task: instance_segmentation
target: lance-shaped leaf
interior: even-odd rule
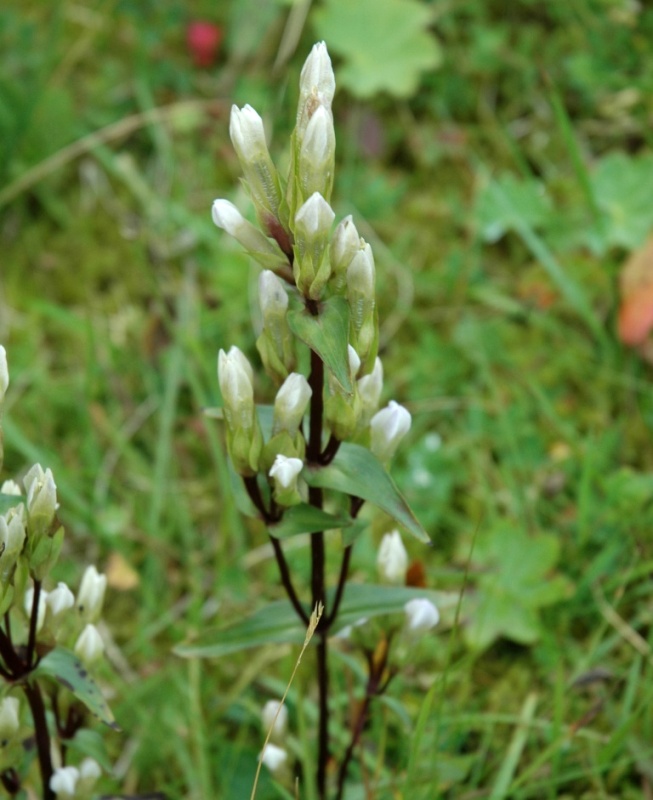
[[[46,676],[70,690],[77,699],[87,707],[90,712],[104,723],[114,729],[120,730],[96,682],[90,677],[86,668],[78,658],[70,651],[63,648],[55,648],[42,659],[32,674],[34,677]]]
[[[278,539],[283,539],[305,533],[311,533],[338,528],[345,528],[351,526],[353,521],[347,514],[333,515],[304,503],[285,509],[282,520],[277,524],[268,527],[270,535]]]
[[[271,603],[238,623],[226,627],[211,629],[202,634],[196,641],[178,646],[174,652],[183,657],[215,658],[261,645],[275,643],[288,643],[301,644],[304,640],[306,631],[289,602],[284,600]],[[424,598],[433,602],[440,611],[454,607],[458,600],[458,593],[446,593],[412,587],[348,584],[337,618],[332,629],[333,633],[361,620],[392,613],[402,612],[406,603],[412,599]],[[327,609],[332,606],[335,590],[331,589],[327,594]]]
[[[325,467],[306,467],[302,475],[310,486],[336,490],[368,501],[380,508],[422,542],[430,542],[429,536],[416,518],[394,482],[379,460],[367,449],[359,445],[344,442],[339,448],[337,456],[331,464]]]
[[[351,394],[353,390],[351,381],[348,355],[349,309],[346,299],[340,296],[333,296],[321,304],[318,316],[313,316],[306,308],[290,310],[287,317],[290,329],[300,340],[317,353],[345,392]]]

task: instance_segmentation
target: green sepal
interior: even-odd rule
[[[73,652],[57,647],[44,656],[30,675],[34,677],[44,676],[50,678],[67,689],[96,717],[102,722],[115,730],[119,730],[109,707],[103,697],[98,685],[88,673],[86,668]]]
[[[334,296],[320,304],[318,316],[313,316],[306,308],[289,310],[288,315],[288,323],[293,333],[320,357],[344,392],[348,394],[353,393],[348,356],[349,332],[349,305],[344,297]]]
[[[271,525],[267,528],[271,536],[278,539],[284,539],[303,534],[308,534],[333,529],[340,529],[352,526],[353,520],[346,514],[333,515],[304,503],[294,506],[285,511],[282,520],[275,525]]]
[[[42,581],[52,568],[58,559],[63,544],[64,536],[64,529],[61,525],[52,537],[43,535],[38,539],[34,548],[29,557],[29,570],[34,580]]]
[[[368,501],[384,511],[420,541],[430,543],[430,538],[411,510],[391,477],[379,460],[367,448],[346,442],[341,444],[335,459],[327,467],[307,466],[302,473],[309,486],[335,490]]]
[[[0,600],[0,616],[2,616],[11,608],[15,595],[15,590],[13,584],[7,583],[0,589],[2,592],[2,596]]]

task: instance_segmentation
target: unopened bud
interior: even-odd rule
[[[337,226],[331,239],[329,253],[332,270],[332,280],[336,294],[342,289],[346,282],[346,272],[354,256],[361,247],[361,240],[351,215],[347,215]]]
[[[356,351],[352,345],[348,345],[348,357],[350,372],[353,379],[355,380],[359,370],[361,366],[361,360]]]
[[[37,634],[42,628],[44,623],[47,606],[47,592],[41,588],[39,595],[37,613],[36,630]],[[29,618],[31,619],[33,611],[35,590],[33,586],[31,586],[25,591],[24,602],[24,608]]]
[[[24,506],[21,504],[9,510],[5,515],[0,516],[0,575],[2,582],[6,580],[11,570],[23,548],[26,536]]]
[[[326,255],[327,244],[330,228],[335,217],[334,212],[321,194],[315,191],[296,213],[295,220],[296,257],[293,267],[295,279],[298,289],[305,295],[318,300],[331,274],[331,264]]]
[[[307,101],[313,94],[317,94],[321,101],[330,108],[335,91],[335,78],[331,62],[325,42],[319,42],[314,45],[302,68],[300,76],[300,93],[299,102],[300,110]]]
[[[77,785],[79,778],[79,772],[77,768],[72,766],[56,768],[49,781],[49,787],[56,795],[58,800],[74,800],[76,795]]]
[[[430,600],[423,598],[418,598],[409,601],[405,604],[404,608],[406,619],[406,630],[413,634],[425,632],[436,626],[439,622],[440,616],[437,608]]]
[[[330,198],[334,179],[336,141],[332,113],[325,106],[319,105],[308,121],[299,152],[298,173],[298,179],[302,197],[307,198],[315,192],[322,194],[327,200]]]
[[[59,582],[57,588],[48,593],[47,600],[47,607],[52,615],[56,618],[75,605],[75,599],[73,593],[64,582]]]
[[[283,284],[279,278],[270,270],[265,270],[260,273],[258,286],[259,290],[259,300],[262,316],[265,323],[267,319],[281,317],[285,316],[288,306],[288,296]]]
[[[272,731],[272,736],[279,740],[283,739],[287,729],[288,717],[288,712],[286,706],[279,701],[275,700],[270,700],[264,706],[261,714],[262,724],[265,731]]]
[[[305,377],[298,373],[291,373],[286,379],[278,391],[274,402],[273,429],[273,435],[285,430],[292,436],[296,435],[312,394],[312,390]]]
[[[273,774],[279,772],[284,766],[288,758],[287,752],[282,748],[271,743],[268,743],[261,754],[260,759],[263,763]]]
[[[74,652],[85,665],[91,665],[97,661],[102,657],[104,650],[104,644],[99,632],[94,624],[87,624],[79,636],[74,647]]]
[[[232,142],[240,161],[244,163],[257,159],[268,151],[263,122],[256,110],[247,104],[241,110],[234,104],[231,110],[229,131]]]
[[[82,620],[86,622],[94,622],[98,620],[101,614],[107,583],[106,575],[100,574],[94,565],[89,565],[84,572],[80,585],[77,600],[77,608]]]
[[[249,254],[265,267],[272,268],[282,266],[287,266],[287,258],[282,252],[277,242],[267,237],[255,226],[247,220],[243,216],[234,204],[225,199],[216,199],[212,207],[212,217],[214,224],[236,239]]]
[[[90,794],[102,772],[101,768],[97,761],[91,757],[87,757],[80,762],[79,771],[79,780],[77,789],[80,794]]]
[[[374,367],[371,373],[362,377],[357,381],[357,385],[362,407],[361,416],[361,422],[366,425],[373,414],[377,411],[383,386],[383,369],[381,360],[377,357],[375,360]]]
[[[230,428],[235,429],[242,427],[249,429],[252,425],[252,415],[254,410],[253,387],[253,372],[249,362],[239,348],[232,346],[227,354],[222,348],[219,353],[218,364],[218,373],[219,383],[225,405],[225,418]]]
[[[303,460],[296,458],[289,458],[278,454],[272,467],[269,472],[270,477],[273,478],[280,488],[286,490],[295,488],[297,484],[297,479],[303,468]]]
[[[388,405],[373,416],[370,423],[371,435],[371,441],[370,448],[373,454],[381,461],[385,463],[391,459],[401,441],[411,428],[411,415],[405,408],[394,401],[390,401]]]
[[[43,470],[40,464],[35,464],[27,473],[23,481],[27,492],[27,505],[28,527],[32,535],[38,536],[49,532],[58,506],[57,499],[56,486],[51,469]]]
[[[402,541],[399,531],[395,530],[383,536],[378,552],[377,559],[377,569],[381,578],[389,583],[402,584],[405,582],[408,565],[408,555]]]
[[[0,407],[3,403],[9,383],[9,376],[6,352],[4,346],[0,345]]]
[[[4,747],[13,739],[19,728],[19,702],[18,698],[11,696],[6,696],[0,702],[0,750]]]
[[[0,494],[16,496],[21,496],[22,493],[19,485],[15,481],[11,480],[5,480],[0,487]]]

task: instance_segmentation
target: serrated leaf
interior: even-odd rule
[[[358,97],[366,98],[383,91],[399,97],[410,97],[418,88],[421,73],[436,68],[442,61],[441,49],[434,35],[428,29],[434,14],[425,4],[409,0],[328,0],[314,12],[313,21],[319,36],[325,40],[332,51],[343,57],[344,63],[338,70],[338,82]]]
[[[234,625],[209,630],[202,634],[195,642],[178,646],[174,651],[178,655],[184,657],[215,658],[265,644],[278,643],[303,643],[306,631],[289,602],[284,600],[274,602]],[[401,612],[408,601],[417,598],[430,599],[440,610],[453,606],[457,601],[457,595],[409,587],[347,584],[333,633],[364,618],[370,618],[387,614]],[[331,589],[327,594],[327,609],[332,605],[335,590]]]
[[[113,729],[120,730],[97,684],[89,674],[86,668],[74,653],[63,648],[55,648],[42,659],[32,674],[36,677],[41,676],[46,676],[52,679],[72,692],[75,697],[86,706],[89,711],[101,721]]]
[[[349,308],[346,299],[340,296],[333,296],[322,304],[318,315],[314,316],[305,308],[288,311],[287,319],[290,329],[297,337],[320,356],[325,365],[329,369],[344,391],[351,394],[353,390],[351,382],[348,354],[349,328]]]
[[[501,636],[526,645],[535,643],[541,635],[539,612],[541,608],[565,599],[571,591],[571,584],[563,576],[552,574],[558,560],[560,547],[558,538],[548,534],[527,535],[522,529],[500,526],[480,537],[474,548],[472,565],[482,572],[476,580],[477,592],[467,593],[463,600],[463,611],[469,617],[464,636],[469,646],[475,649],[484,649]]]
[[[353,521],[347,514],[333,515],[304,503],[285,509],[282,520],[277,524],[268,527],[270,535],[278,539],[285,539],[296,535],[352,526]]]
[[[26,500],[23,496],[6,494],[0,494],[0,514],[4,514],[8,511]]]
[[[302,474],[310,486],[336,490],[368,501],[380,508],[422,542],[430,542],[430,538],[414,515],[392,479],[379,460],[367,449],[359,445],[344,443],[339,448],[337,456],[331,464],[325,467],[306,467]]]

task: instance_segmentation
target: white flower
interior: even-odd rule
[[[280,263],[286,263],[286,259],[277,243],[267,237],[255,226],[247,220],[243,216],[234,204],[225,199],[215,199],[212,208],[212,218],[215,225],[224,230],[241,244],[243,248],[253,254],[277,257]]]
[[[373,416],[370,423],[371,433],[371,441],[370,448],[372,452],[381,462],[387,462],[392,458],[399,444],[411,427],[411,415],[406,409],[394,401],[390,401],[388,405]]]
[[[299,160],[309,162],[316,166],[330,162],[334,157],[336,144],[333,119],[330,109],[320,104],[309,119],[302,142]]]
[[[267,154],[268,152],[263,122],[261,117],[249,104],[240,109],[234,104],[231,111],[229,132],[232,142],[240,160],[245,163],[254,161],[262,154]]]
[[[4,346],[0,345],[0,406],[2,405],[9,383],[9,376],[6,352]]]
[[[218,375],[219,383],[225,405],[225,415],[227,423],[231,429],[243,428],[248,429],[252,427],[254,410],[253,379],[253,369],[244,355],[237,347],[232,346],[227,354],[220,349],[218,360]]]
[[[107,582],[106,576],[99,573],[94,565],[91,565],[86,568],[81,581],[77,599],[77,608],[83,621],[88,622],[93,622],[99,619],[102,609]]]
[[[296,434],[312,395],[312,390],[305,377],[298,373],[291,373],[285,380],[277,393],[274,404],[274,410],[273,435],[283,430],[288,431],[292,437]]]
[[[269,476],[274,479],[279,486],[285,490],[296,488],[297,479],[303,467],[303,460],[296,458],[291,458],[281,455],[277,455],[273,464],[269,472]]]
[[[285,315],[288,307],[288,295],[280,279],[271,270],[263,270],[260,275],[258,284],[259,294],[259,300],[261,311],[264,321],[270,317],[277,317]]]
[[[79,769],[79,782],[77,788],[80,794],[82,793],[89,794],[102,773],[101,767],[95,759],[88,757],[81,762]]]
[[[355,253],[350,263],[346,273],[348,293],[349,297],[359,295],[369,300],[373,300],[375,295],[374,289],[375,285],[375,265],[371,247],[368,243],[364,243],[364,246],[359,248]]]
[[[401,584],[405,582],[408,565],[408,555],[402,541],[401,536],[397,529],[383,536],[378,552],[377,559],[377,568],[381,578],[391,583]]]
[[[355,349],[352,345],[348,345],[348,357],[350,372],[353,378],[355,379],[361,366],[361,360],[357,353]]]
[[[320,237],[326,237],[335,218],[335,214],[328,203],[319,192],[314,192],[299,209],[295,216],[295,220],[298,234],[308,241],[312,241]]]
[[[34,528],[37,533],[43,533],[47,531],[52,523],[58,505],[57,500],[56,486],[51,469],[43,470],[40,464],[35,464],[25,476],[24,483],[27,493],[27,510],[30,529]]]
[[[332,267],[335,272],[340,272],[346,269],[349,265],[355,254],[361,247],[361,240],[351,215],[347,215],[338,225],[335,230],[331,239],[330,248],[330,255]]]
[[[99,632],[93,624],[87,624],[79,636],[74,647],[74,652],[85,665],[91,665],[102,657],[104,650],[104,644]]]
[[[286,706],[281,704],[281,702],[276,700],[269,700],[262,709],[261,717],[263,727],[266,732],[272,729],[272,735],[278,739],[282,739],[287,729],[288,717],[288,712]]]
[[[371,373],[360,378],[357,382],[358,391],[361,399],[363,414],[372,415],[378,408],[379,403],[383,386],[383,369],[381,359],[376,357],[374,367]]]
[[[325,42],[319,42],[314,45],[303,66],[300,76],[300,97],[299,102],[300,114],[305,103],[313,94],[317,94],[323,103],[330,107],[335,91],[335,78],[331,62]]]
[[[429,600],[424,598],[417,598],[407,602],[404,607],[406,619],[406,628],[409,633],[419,633],[427,631],[434,627],[438,624],[440,617],[438,610],[434,604]]]
[[[19,702],[18,698],[11,696],[6,696],[0,702],[0,748],[4,747],[13,737],[19,729]]]
[[[4,562],[6,566],[11,567],[22,550],[26,536],[24,506],[21,504],[11,509],[4,515],[0,517],[0,546],[4,545],[0,554],[0,562]]]
[[[0,494],[10,495],[15,496],[20,496],[22,493],[19,485],[15,481],[11,480],[7,480],[3,482],[0,488]]]
[[[48,593],[47,600],[47,606],[50,610],[52,615],[56,617],[74,606],[75,600],[73,593],[64,582],[59,582],[56,589]]]
[[[50,779],[49,786],[51,790],[55,792],[59,800],[74,800],[79,776],[79,772],[77,768],[70,766],[57,768]]]
[[[271,743],[268,743],[261,754],[260,758],[265,766],[273,773],[277,772],[283,767],[287,760],[288,756],[287,752],[282,748]]]

